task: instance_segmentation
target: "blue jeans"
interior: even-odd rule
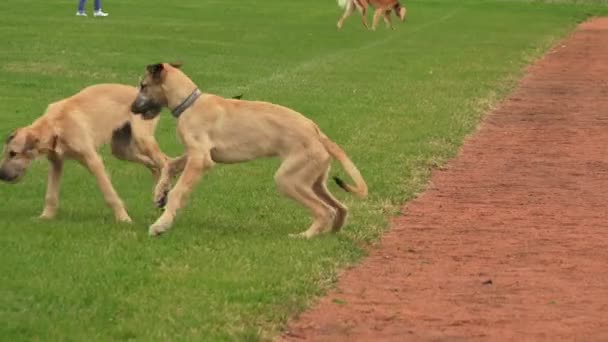
[[[79,0],[78,9],[79,12],[84,12],[85,10],[85,6],[86,0]],[[95,0],[94,3],[94,10],[97,11],[101,10],[101,0]]]

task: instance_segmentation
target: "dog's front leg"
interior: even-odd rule
[[[166,207],[164,212],[149,229],[149,235],[154,236],[159,235],[168,230],[171,226],[178,210],[182,207],[185,201],[200,178],[205,170],[213,167],[213,162],[209,154],[201,155],[199,151],[187,156],[184,170],[173,189],[169,193]]]
[[[100,156],[94,151],[88,151],[80,160],[95,177],[102,192],[107,205],[113,209],[115,217],[117,221],[130,223],[132,221],[127,212],[122,201],[119,197],[112,185],[109,177],[107,174]]]
[[[63,165],[63,161],[60,157],[53,154],[48,156],[49,163],[49,167],[47,187],[45,198],[45,205],[40,218],[45,219],[51,219],[55,217],[58,208],[59,202],[60,180],[62,175]]]
[[[160,149],[153,137],[146,139],[136,139],[136,143],[143,154],[153,161],[154,167],[151,169],[155,179],[154,196],[154,201],[157,207],[163,207],[164,205],[163,201],[167,193],[171,186],[171,173],[166,171],[170,170],[170,163],[171,161]]]
[[[183,155],[175,158],[166,163],[162,169],[154,191],[154,200],[158,208],[164,208],[166,204],[167,198],[168,193],[171,188],[171,182],[173,178],[182,173],[185,167],[187,159],[187,155]]]
[[[384,12],[385,11],[379,8],[375,10],[373,20],[372,26],[372,30],[375,31],[380,18]]]

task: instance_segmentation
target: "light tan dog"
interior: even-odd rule
[[[366,15],[368,6],[372,6],[375,10],[373,22],[372,26],[372,30],[375,30],[379,21],[380,17],[383,17],[388,28],[395,29],[392,25],[390,14],[392,10],[401,21],[404,21],[406,16],[406,8],[400,4],[398,0],[338,0],[338,5],[346,10],[337,23],[338,29],[342,28],[344,20],[350,16],[356,8],[361,14],[362,18],[362,22],[365,28],[369,29],[367,22]]]
[[[87,168],[95,177],[107,203],[113,210],[117,221],[132,222],[122,202],[112,185],[97,150],[102,144],[111,143],[112,152],[117,158],[140,163],[148,167],[157,179],[169,159],[161,151],[154,137],[154,132],[159,119],[145,120],[131,113],[130,106],[137,95],[137,88],[129,86],[116,84],[101,84],[88,87],[73,96],[49,105],[45,114],[26,127],[20,128],[10,135],[6,141],[3,160],[0,164],[0,180],[15,183],[22,179],[31,162],[41,156],[46,156],[50,164],[45,205],[40,218],[53,218],[57,212],[59,200],[59,186],[64,159],[75,159]]]
[[[186,198],[203,173],[217,163],[239,163],[259,158],[278,156],[283,162],[275,174],[275,180],[280,191],[310,210],[314,220],[309,229],[297,235],[309,238],[328,230],[339,231],[346,221],[347,208],[330,194],[326,186],[329,169],[332,157],[338,160],[357,185],[352,186],[336,179],[341,187],[362,197],[367,196],[367,186],[356,167],[340,147],[323,134],[314,122],[291,109],[270,103],[227,99],[214,95],[201,93],[196,85],[176,65],[164,64],[149,65],[140,85],[140,91],[131,109],[134,113],[141,113],[144,118],[154,118],[157,114],[149,109],[167,106],[177,118],[177,131],[186,151],[185,157],[172,162],[163,170],[157,191],[158,196],[170,178],[167,170],[185,163],[185,169],[169,194],[165,211],[149,229],[150,235],[159,235],[171,227],[177,210],[183,206]]]

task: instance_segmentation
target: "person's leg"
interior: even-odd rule
[[[79,0],[78,7],[78,12],[85,12],[85,8],[86,0]]]
[[[95,0],[94,5],[94,16],[97,17],[107,17],[108,15],[108,13],[104,12],[103,11],[101,7],[101,0]]]

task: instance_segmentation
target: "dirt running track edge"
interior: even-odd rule
[[[466,141],[457,158],[444,171],[435,171],[429,189],[403,209],[403,216],[394,219],[390,230],[360,265],[343,273],[337,286],[315,306],[291,323],[282,338],[294,341],[382,341],[561,340],[608,341],[608,18],[598,18],[580,25],[576,31],[531,67],[516,91],[485,119],[477,133]]]

